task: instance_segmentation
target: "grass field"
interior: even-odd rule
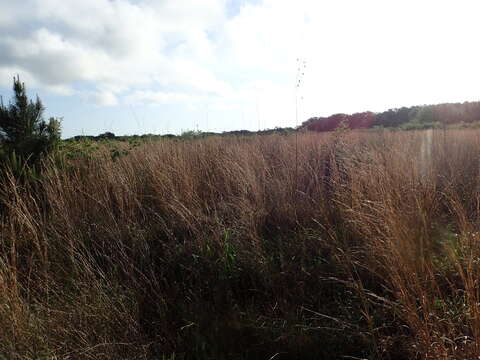
[[[480,356],[480,229],[480,130],[430,130],[426,131],[366,132],[344,131],[316,134],[221,137],[182,141],[164,140],[131,147],[119,144],[121,156],[112,156],[111,149],[102,145],[80,158],[46,161],[42,179],[25,184],[7,175],[0,187],[0,358],[11,359],[428,359],[472,359]]]

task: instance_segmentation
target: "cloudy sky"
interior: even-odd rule
[[[329,115],[336,112],[379,111],[404,105],[480,100],[480,49],[478,45],[480,2],[473,0],[207,0],[0,0],[0,92],[6,100],[11,96],[12,77],[18,73],[32,95],[38,93],[47,108],[47,116],[63,116],[64,137],[112,131],[117,134],[176,133],[189,129],[216,131],[296,126],[295,98],[298,64],[306,64],[298,91],[298,123],[312,116]]]

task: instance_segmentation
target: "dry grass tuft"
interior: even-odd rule
[[[91,158],[61,166],[49,163],[41,181],[30,184],[20,183],[11,176],[4,176],[0,189],[0,351],[7,358],[80,358],[271,359],[314,359],[346,356],[378,358],[462,359],[480,357],[480,249],[478,245],[480,210],[480,132],[475,130],[424,131],[420,132],[345,132],[298,135],[298,154],[294,136],[231,137],[186,141],[162,141],[134,148],[129,155],[114,159],[101,150]]]

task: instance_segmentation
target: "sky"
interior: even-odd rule
[[[109,131],[119,135],[180,133],[187,130],[224,131],[243,129],[253,130],[297,125],[313,116],[326,116],[341,112],[380,111],[403,106],[480,100],[480,49],[478,45],[480,1],[473,0],[160,0],[0,0],[0,93],[6,103],[12,96],[13,75],[19,75],[31,96],[39,95],[46,107],[46,116],[62,117],[63,137],[98,134]]]

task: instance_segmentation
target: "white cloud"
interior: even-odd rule
[[[0,0],[0,85],[10,85],[12,75],[19,73],[32,86],[48,89],[59,94],[79,94],[97,104],[114,105],[122,102],[140,104],[174,104],[191,108],[209,105],[212,110],[226,110],[239,113],[248,108],[249,116],[270,127],[277,125],[295,125],[295,103],[294,88],[297,58],[307,59],[307,67],[300,91],[299,112],[300,121],[310,116],[367,110],[380,110],[393,106],[478,99],[480,92],[480,74],[477,70],[480,59],[480,51],[476,45],[480,24],[475,17],[480,11],[480,3],[472,0],[426,0],[422,1],[350,0],[327,1],[323,0],[267,0],[243,3],[235,17],[227,17],[227,0],[81,0],[28,0],[18,1]]]
[[[464,0],[455,2],[445,1],[416,1],[410,0],[399,2],[376,0],[307,1],[265,0],[261,6],[248,6],[227,25],[226,47],[230,62],[239,68],[248,68],[252,74],[260,74],[264,79],[275,80],[275,87],[286,94],[293,88],[296,69],[296,58],[307,59],[307,67],[301,89],[304,99],[301,103],[303,116],[323,115],[343,111],[381,110],[393,106],[446,101],[460,101],[480,98],[480,73],[475,69],[480,60],[480,50],[474,46],[480,26],[474,15],[480,12],[479,2]]]
[[[150,104],[161,105],[176,103],[193,103],[199,101],[201,98],[197,96],[190,95],[190,94],[170,92],[154,91],[135,91],[127,96],[125,99],[128,104],[135,105],[146,105]]]
[[[111,92],[107,91],[98,91],[96,92],[86,92],[82,94],[83,97],[85,101],[101,106],[113,106],[118,104],[118,100],[116,96],[116,95]]]
[[[21,75],[33,79],[36,84],[52,88],[67,88],[71,86],[85,85],[108,90],[111,94],[101,97],[109,104],[113,103],[113,96],[136,88],[157,85],[207,92],[221,92],[228,89],[228,85],[216,77],[213,70],[200,64],[215,62],[214,48],[207,36],[207,30],[223,20],[223,0],[209,1],[192,6],[191,2],[174,0],[162,1],[146,1],[134,3],[124,0],[86,0],[82,1],[44,0],[28,0],[23,2],[5,4],[11,14],[28,14],[27,18],[34,26],[22,28],[20,24],[16,27],[2,17],[0,21],[0,29],[7,29],[6,35],[0,39],[0,69],[18,68]]]

